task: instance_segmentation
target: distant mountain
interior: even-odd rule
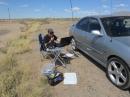
[[[126,15],[124,16],[130,16],[130,12],[128,11],[118,11],[120,12],[115,12],[111,15],[117,15],[122,16]]]

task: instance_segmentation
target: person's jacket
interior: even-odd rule
[[[51,38],[48,34],[44,37],[44,42],[47,43],[51,40]],[[54,41],[58,40],[57,39],[57,38],[54,34],[52,37],[54,37]]]

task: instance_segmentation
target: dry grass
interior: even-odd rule
[[[1,64],[0,67],[0,97],[15,97],[17,96],[16,87],[20,84],[22,76],[22,72],[17,70],[17,61],[14,55],[10,54],[8,54],[4,56],[2,61],[0,63]]]
[[[29,65],[27,64],[18,64],[17,59],[16,61],[16,56],[11,54],[8,54],[4,56],[0,63],[1,64],[0,67],[0,97],[51,97],[51,95],[49,91],[48,92],[48,88],[46,80],[40,76],[40,75],[36,77],[34,81],[33,79],[33,75],[31,74],[33,74],[31,69]]]
[[[32,34],[40,30],[41,22],[33,21],[31,22],[26,23],[28,24],[24,24],[27,26],[26,30],[21,30],[21,35],[20,33],[19,37],[15,37],[13,40],[9,40],[6,45],[5,47],[1,48],[1,52],[3,53],[3,56],[1,60],[0,61],[0,97],[52,97],[50,92],[47,90],[49,90],[49,86],[48,86],[46,81],[40,74],[35,72],[36,71],[32,71],[32,67],[31,66],[28,62],[24,61],[23,63],[20,63],[20,59],[16,58],[19,56],[24,56],[22,55],[28,53],[32,50],[31,43],[32,39],[30,38]]]
[[[30,40],[29,40],[25,38],[18,38],[18,39],[11,41],[7,44],[9,44],[8,47],[9,45],[8,50],[7,54],[8,53],[12,53],[10,52],[17,54],[22,54],[30,51],[31,49],[30,45],[28,44],[30,44]]]
[[[9,33],[9,31],[7,30],[0,30],[0,35],[4,35]]]

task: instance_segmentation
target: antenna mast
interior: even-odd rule
[[[110,1],[111,3],[110,2],[111,10],[111,17],[112,15],[112,11],[113,13],[112,8],[113,10],[113,4],[112,0]]]
[[[72,20],[73,22],[74,13],[73,12],[73,8],[72,1],[70,0],[70,3],[72,15]]]
[[[8,14],[9,22],[11,20],[10,11],[9,6],[8,8]]]

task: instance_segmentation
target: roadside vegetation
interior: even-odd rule
[[[20,23],[25,25],[25,27],[20,28],[21,30],[19,37],[16,37],[12,40],[7,41],[5,47],[1,48],[0,51],[2,54],[2,58],[0,61],[0,97],[51,97],[51,94],[49,90],[49,85],[48,87],[46,80],[40,75],[36,75],[38,76],[34,78],[34,73],[35,73],[32,69],[29,63],[25,61],[26,62],[20,63],[21,58],[20,60],[18,57],[23,55],[24,54],[32,52],[32,48],[31,45],[33,41],[32,40],[32,34],[38,31],[39,31],[40,27],[42,24],[41,22],[37,21],[31,21],[27,22],[25,21]],[[45,23],[48,23],[48,21],[45,21]]]

